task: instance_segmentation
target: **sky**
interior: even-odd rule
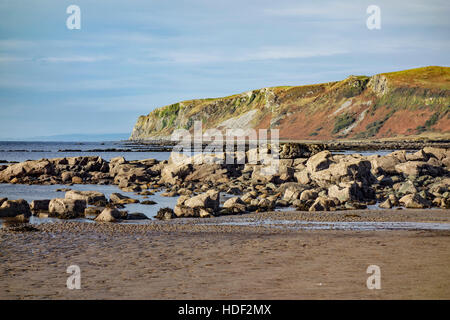
[[[225,1],[203,0],[120,0],[0,0],[0,139],[25,139],[31,137],[70,134],[130,133],[138,116],[147,114],[155,108],[188,99],[218,97],[270,86],[309,84],[341,80],[351,75],[368,75],[431,65],[450,66],[450,6],[447,0],[409,1],[351,1],[229,0]],[[80,6],[81,29],[68,30],[66,9],[71,5]],[[380,7],[381,29],[368,29],[366,21],[370,15],[366,11],[369,4]]]

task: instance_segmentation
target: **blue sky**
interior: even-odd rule
[[[223,96],[268,86],[310,84],[344,79],[351,74],[372,75],[378,73],[431,65],[449,66],[450,7],[447,1],[298,1],[232,0],[222,1],[190,0],[186,1],[166,0],[151,1],[123,0],[0,0],[0,138],[16,138],[77,133],[94,134],[130,132],[138,116],[149,113],[154,108],[187,99]],[[366,26],[366,8],[373,3],[381,8],[381,30],[369,30]],[[81,8],[81,30],[70,30],[66,28],[67,8],[72,3]]]

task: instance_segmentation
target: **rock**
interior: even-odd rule
[[[398,150],[400,151],[395,151],[388,155],[386,156],[391,156],[395,158],[400,162],[402,163],[407,161],[406,156],[406,151],[404,150]]]
[[[373,158],[372,157],[370,161],[371,163],[371,170],[373,174],[377,175],[382,174],[386,174],[390,175],[398,173],[396,172],[395,166],[400,163],[399,159],[391,155],[383,156],[377,156]]]
[[[25,218],[27,218],[31,216],[31,212],[29,204],[25,200],[21,199],[17,200],[4,200],[0,207],[0,217],[15,217],[22,216]]]
[[[7,200],[9,199],[7,198],[0,198],[0,206]]]
[[[147,220],[149,219],[145,214],[137,212],[133,213],[129,213],[127,216],[127,220]]]
[[[326,169],[328,168],[331,162],[330,157],[331,159],[332,153],[326,150],[321,152],[320,152],[309,158],[306,164],[307,170],[310,173],[315,172]]]
[[[139,203],[139,200],[130,198],[119,193],[112,193],[110,196],[110,201],[115,204],[126,204],[135,203]]]
[[[387,199],[378,206],[381,208],[388,209],[392,208],[393,205],[392,204],[390,200],[391,199]]]
[[[438,175],[441,171],[441,169],[430,165],[428,163],[421,161],[408,161],[410,162],[401,163],[395,166],[396,171],[403,174],[406,178],[408,176],[412,176],[429,175],[434,176]]]
[[[450,157],[446,157],[448,158],[444,158],[441,162],[443,166],[447,168],[447,170],[449,170],[450,172]]]
[[[165,166],[164,167],[161,172],[161,181],[164,183],[172,184],[176,184],[178,180],[179,181],[182,182],[192,171],[193,168],[191,163],[188,163],[182,162],[180,163],[175,163],[169,164]]]
[[[100,192],[92,191],[85,191],[71,190],[65,193],[65,198],[68,199],[78,200],[82,200],[86,201],[87,204],[92,205],[97,205],[102,206],[106,205],[107,201],[107,200],[104,194]]]
[[[283,196],[283,200],[292,202],[293,201],[297,199],[299,199],[300,195],[303,190],[304,189],[299,189],[294,187],[290,187],[288,188],[287,188]]]
[[[114,208],[105,208],[95,219],[95,221],[100,222],[115,222],[118,220],[122,219],[123,217],[122,213],[118,210]]]
[[[0,182],[9,183],[12,179],[16,178],[31,177],[39,177],[45,175],[49,175],[53,173],[53,166],[48,160],[44,159],[38,160],[27,161],[15,164],[10,165],[4,170],[0,171]]]
[[[219,207],[220,202],[219,201],[219,192],[218,192],[214,190],[210,190],[205,193],[195,196],[189,199],[184,202],[184,206],[192,208],[200,207],[201,208],[210,208],[214,211],[217,211]]]
[[[82,200],[66,199],[57,198],[51,200],[49,204],[49,217],[55,217],[63,219],[69,219],[81,217],[84,215],[84,211],[86,207],[86,201]]]
[[[424,147],[422,151],[429,156],[433,157],[439,160],[444,160],[442,159],[446,158],[450,157],[450,149],[437,148],[433,147]]]
[[[175,197],[179,195],[178,192],[174,191],[169,191],[171,192],[166,192],[161,194],[161,196],[166,197]]]
[[[241,198],[242,201],[248,204],[257,196],[255,195],[251,192],[248,192],[244,194]]]
[[[400,194],[406,194],[413,193],[417,193],[417,190],[412,181],[409,180],[401,184],[397,191]]]
[[[336,206],[335,202],[332,200],[328,198],[324,197],[318,197],[314,202],[309,209],[309,211],[328,211],[332,208]]]
[[[246,211],[246,206],[245,202],[242,201],[241,198],[237,197],[233,197],[224,202],[223,207],[229,209],[235,213],[242,213]]]
[[[400,198],[399,202],[405,206],[407,208],[425,208],[430,207],[430,203],[426,200],[416,193],[417,194],[409,194],[401,198]]]
[[[195,182],[224,181],[227,179],[227,175],[228,169],[224,168],[219,164],[213,164],[206,163],[202,164],[192,165],[192,171],[182,180],[188,182]]]
[[[161,220],[169,220],[176,217],[175,213],[174,215],[174,210],[171,209],[171,208],[165,207],[167,208],[163,208],[159,209],[155,218]]]
[[[84,212],[84,214],[86,217],[89,216],[93,216],[97,217],[103,210],[105,208],[93,207],[87,207]]]
[[[331,186],[328,190],[328,196],[334,198],[332,197],[339,199],[339,201],[343,203],[352,200],[364,200],[364,195],[363,191],[357,183],[344,183],[339,186],[335,185]]]
[[[331,164],[328,169],[314,172],[310,175],[311,179],[321,187],[328,187],[332,184],[336,184],[340,182],[354,182],[352,181],[360,182],[364,185],[369,186],[376,180],[371,172],[371,163],[363,158],[355,158],[351,156],[340,159],[339,162]]]
[[[205,193],[190,198],[187,196],[180,196],[174,209],[174,212],[177,217],[195,217],[206,216],[206,213],[200,210],[207,210],[210,214],[218,211],[220,202],[219,197],[220,193],[214,190],[210,190]]]
[[[37,212],[48,212],[49,210],[49,206],[50,200],[33,200],[31,203],[30,208],[32,211]]]
[[[61,178],[62,182],[67,183],[73,182],[72,181],[72,179],[74,175],[73,172],[67,171],[61,173]]]
[[[73,176],[72,179],[72,183],[75,184],[81,184],[83,183],[83,179],[81,177],[77,176]]]
[[[266,198],[264,199],[260,199],[257,205],[259,211],[264,211],[273,210],[275,207],[276,201]]]
[[[150,200],[146,200],[139,202],[144,205],[153,205],[157,204],[157,202]]]
[[[301,193],[299,198],[301,202],[302,201],[314,200],[318,197],[318,193],[314,190],[306,190]]]
[[[309,173],[308,174],[307,170],[303,170],[298,172],[298,171],[294,173],[294,178],[297,182],[301,184],[306,185],[310,184],[311,181]]]
[[[420,150],[416,152],[411,154],[409,153],[406,154],[406,160],[409,161],[422,161],[426,162],[428,160],[429,156],[429,155],[424,152],[423,150]]]

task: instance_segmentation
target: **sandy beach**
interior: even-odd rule
[[[2,228],[0,232],[0,299],[450,299],[450,250],[450,230],[383,230],[369,231],[335,230],[310,230],[285,228],[269,224],[232,225],[240,221],[259,221],[267,219],[293,221],[380,221],[421,222],[446,224],[450,223],[450,210],[359,210],[361,211],[317,213],[303,212],[263,213],[207,219],[179,219],[167,222],[156,221],[146,224],[125,224],[62,222],[36,225],[37,231],[15,232]],[[369,290],[366,285],[368,265],[378,265],[381,270],[381,290]],[[81,270],[81,290],[68,290],[66,267],[77,264]]]

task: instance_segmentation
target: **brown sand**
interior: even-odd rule
[[[450,231],[347,231],[327,230],[317,231],[279,229],[268,227],[248,227],[204,225],[217,220],[192,219],[167,222],[154,222],[148,225],[105,224],[68,222],[40,225],[35,232],[18,232],[0,231],[0,299],[7,299],[387,299],[450,299]],[[395,211],[350,213],[365,216],[366,220],[437,221],[448,223],[450,219],[450,210],[428,211],[404,211],[395,218]],[[66,288],[67,266],[76,264],[81,268],[81,290],[70,290]],[[366,288],[367,267],[374,264],[381,268],[381,290],[370,290]],[[308,213],[268,214],[258,215],[280,217],[284,215],[290,219],[311,217]],[[317,220],[330,220],[334,215],[314,213]],[[342,212],[340,220],[360,218]],[[257,215],[227,218],[237,220]]]

